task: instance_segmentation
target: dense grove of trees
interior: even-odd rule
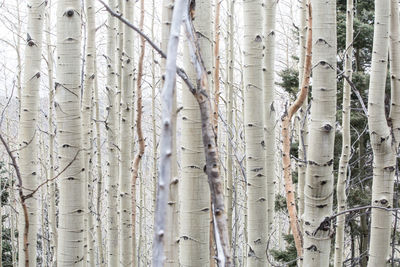
[[[398,165],[400,134],[400,37],[399,0],[138,0],[18,0],[0,2],[0,44],[2,69],[0,99],[0,195],[1,201],[0,266],[199,266],[302,266],[311,267],[336,266],[399,266],[400,258]]]

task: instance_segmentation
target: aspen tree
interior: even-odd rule
[[[131,266],[133,263],[132,237],[132,207],[131,182],[131,173],[130,169],[131,163],[131,145],[132,141],[131,123],[132,125],[131,107],[133,83],[133,63],[131,59],[133,55],[133,31],[124,24],[124,49],[122,53],[123,57],[121,98],[121,127],[120,150],[120,156],[121,160],[120,167],[120,172],[119,193],[121,198],[120,209],[120,247],[121,251],[120,266]],[[125,2],[124,14],[127,20],[133,21],[133,0],[129,0]]]
[[[160,155],[161,155],[160,164],[160,174],[158,183],[157,198],[157,204],[155,218],[155,230],[153,248],[153,267],[164,266],[163,245],[164,232],[170,231],[166,228],[167,213],[169,182],[170,184],[172,171],[171,164],[175,164],[171,160],[173,144],[173,133],[171,121],[173,112],[176,112],[173,108],[174,92],[176,85],[176,61],[178,50],[180,31],[182,21],[182,17],[186,10],[187,6],[184,0],[178,0],[174,10],[171,20],[170,36],[168,42],[167,54],[169,58],[164,62],[165,74],[165,80],[162,92],[162,129]],[[169,261],[166,265],[172,265]],[[167,247],[171,244],[167,242]],[[171,250],[169,254],[173,254]],[[166,259],[168,261],[168,255]]]
[[[351,87],[348,81],[344,79],[343,91],[342,124],[342,150],[339,165],[337,185],[337,207],[338,205],[337,213],[343,212],[346,208],[346,185],[348,164],[350,157],[351,136],[350,135],[350,111]],[[354,11],[353,0],[347,0],[346,21],[346,38],[344,71],[350,81],[352,78],[352,64],[353,42],[353,17]],[[335,251],[334,266],[339,267],[343,266],[344,242],[345,214],[337,216],[337,225],[335,239]]]
[[[192,93],[186,87],[182,89],[182,103],[183,107],[182,111],[181,148],[181,163],[182,169],[180,187],[180,238],[180,264],[184,266],[209,266],[210,262],[209,252],[210,214],[210,192],[206,176],[203,170],[205,163],[204,147],[202,142],[201,117],[198,104]],[[196,13],[196,17],[194,21],[195,26],[198,33],[200,49],[201,49],[206,68],[211,74],[212,64],[212,53],[211,6],[211,0],[201,0],[196,2],[196,9],[202,11]],[[191,80],[195,81],[196,74],[190,60],[188,48],[185,45],[184,56],[184,66]]]
[[[171,174],[169,184],[168,204],[167,209],[166,228],[169,230],[165,232],[165,244],[164,248],[165,254],[165,266],[176,266],[179,261],[179,189],[179,183],[177,163],[177,146],[176,148],[177,140],[176,135],[177,113],[176,84],[173,90],[172,103],[171,126],[172,135],[171,162]],[[174,6],[174,0],[163,0],[162,17],[162,35],[161,48],[163,51],[167,51],[172,17]],[[161,72],[163,76],[162,83],[164,83],[166,67],[166,59],[161,59]]]
[[[275,34],[276,36],[275,29],[276,9],[277,1],[275,0],[266,0],[264,9],[265,11],[264,35],[265,41],[265,46],[264,61],[263,74],[264,112],[263,111],[264,119],[264,131],[265,153],[265,173],[267,181],[267,225],[268,227],[267,232],[268,236],[272,229],[274,218],[275,195],[274,191],[275,177],[275,109],[274,105],[275,87],[274,79],[275,77]]]
[[[96,136],[95,138],[96,142],[96,158],[97,180],[96,190],[97,192],[96,207],[96,211],[97,215],[96,218],[97,222],[96,227],[96,234],[98,254],[98,264],[102,267],[105,265],[104,252],[103,248],[102,225],[102,220],[101,216],[102,212],[102,206],[103,184],[102,164],[101,139],[100,121],[99,98],[98,92],[97,69],[96,59],[94,65],[95,76],[94,79],[94,97],[93,101],[94,107],[95,126]]]
[[[229,3],[228,26],[228,34],[227,51],[228,55],[227,82],[227,106],[226,111],[227,115],[227,128],[228,132],[226,136],[227,157],[226,158],[226,177],[227,185],[226,196],[227,220],[229,235],[229,239],[232,245],[235,246],[232,239],[232,229],[233,225],[232,221],[233,211],[233,171],[234,171],[232,159],[233,156],[232,147],[234,133],[233,132],[233,113],[234,81],[233,73],[234,69],[234,8],[235,2],[234,0]],[[235,193],[237,189],[235,186]]]
[[[265,254],[268,235],[267,215],[265,211],[267,211],[267,181],[265,173],[265,163],[263,121],[263,115],[262,54],[263,44],[262,40],[263,30],[263,25],[259,22],[263,20],[263,1],[259,0],[253,1],[244,1],[243,6],[244,28],[245,30],[243,38],[244,44],[243,48],[244,64],[244,94],[245,108],[244,113],[246,157],[247,195],[248,195],[247,204],[248,211],[247,216],[248,249],[247,266],[264,266],[268,263]]]
[[[136,245],[135,241],[136,231],[135,227],[136,217],[136,182],[139,176],[139,171],[141,160],[144,154],[145,150],[145,142],[143,134],[142,123],[142,115],[143,111],[142,100],[142,88],[144,56],[145,56],[145,40],[141,35],[140,40],[140,52],[138,66],[138,72],[136,90],[136,111],[136,127],[138,138],[139,149],[136,154],[133,161],[132,186],[131,190],[132,198],[132,220],[133,228],[132,226],[133,246],[133,255],[136,256]],[[140,17],[139,28],[141,31],[143,30],[145,9],[144,4],[144,0],[140,0]]]
[[[81,109],[82,111],[82,146],[84,150],[83,154],[83,158],[85,170],[84,174],[85,182],[85,198],[86,196],[85,205],[86,214],[85,223],[85,228],[86,241],[84,245],[88,247],[84,250],[87,251],[86,265],[94,265],[93,258],[93,233],[90,232],[93,221],[91,209],[89,209],[89,202],[92,202],[91,194],[93,177],[92,172],[92,132],[92,107],[93,91],[95,76],[95,72],[96,48],[95,44],[96,32],[94,2],[93,0],[86,0],[85,6],[86,20],[86,42],[85,75]]]
[[[84,204],[86,197],[84,197],[84,184],[83,174],[84,168],[80,153],[81,151],[81,130],[80,97],[80,67],[81,39],[81,20],[80,16],[81,4],[80,0],[67,0],[58,3],[57,14],[57,53],[58,57],[56,77],[55,98],[57,129],[57,140],[60,166],[69,166],[59,175],[60,198],[59,203],[58,254],[58,266],[82,266],[83,257],[83,237],[84,231],[83,219],[85,215]]]
[[[373,151],[373,167],[372,206],[384,208],[392,208],[393,202],[393,196],[394,178],[396,162],[396,156],[399,142],[400,110],[399,106],[400,102],[400,86],[399,81],[400,73],[399,62],[400,64],[399,43],[399,29],[398,2],[394,0],[385,0],[383,1],[375,1],[375,18],[371,74],[368,101],[368,122],[370,134],[371,144]],[[371,224],[370,245],[368,266],[386,266],[389,262],[392,215],[391,211],[374,208],[371,212]],[[389,118],[387,119],[385,113],[385,91],[388,54],[390,50],[391,97],[391,101]]]
[[[311,0],[312,8],[313,27],[312,36],[313,43],[312,50],[313,81],[312,96],[311,118],[309,126],[310,131],[309,138],[314,141],[309,144],[307,155],[307,167],[306,180],[304,192],[305,199],[304,224],[304,266],[310,267],[329,266],[330,244],[330,227],[329,223],[325,223],[325,218],[330,216],[332,212],[333,192],[333,156],[335,127],[336,105],[336,53],[337,49],[336,32],[336,0]]]
[[[54,167],[54,146],[55,132],[53,123],[54,109],[54,82],[53,78],[54,72],[53,67],[54,63],[53,54],[53,50],[51,40],[51,2],[49,2],[47,13],[46,27],[47,31],[46,35],[47,49],[47,58],[48,76],[49,98],[48,123],[49,140],[48,149],[49,178],[53,178],[55,176]],[[57,236],[56,213],[56,181],[52,180],[47,184],[48,188],[48,221],[50,232],[50,248],[52,255],[51,264],[57,264]]]
[[[304,101],[298,112],[298,117],[299,121],[298,125],[299,152],[298,175],[298,188],[297,192],[298,200],[298,217],[300,221],[300,227],[302,228],[303,217],[304,211],[304,188],[306,172],[306,154],[308,146],[308,124],[307,117],[308,95]],[[299,70],[299,81],[303,80],[304,69],[306,54],[307,23],[307,0],[300,0],[299,17],[300,17],[299,34],[299,46],[300,52],[298,68]],[[299,83],[299,90],[301,90],[301,83]]]
[[[107,183],[107,197],[108,201],[107,206],[107,219],[108,260],[108,267],[117,266],[119,263],[118,228],[118,187],[118,156],[116,139],[117,131],[116,119],[117,120],[115,103],[116,103],[116,66],[115,57],[116,37],[116,30],[117,24],[114,18],[108,13],[107,24],[107,75],[106,88],[108,100],[106,129],[107,129],[108,168]],[[109,6],[115,6],[115,0],[109,0]]]
[[[23,70],[23,81],[20,102],[20,116],[18,141],[19,145],[19,167],[22,178],[23,194],[28,194],[35,190],[39,183],[38,170],[39,163],[38,159],[37,138],[38,134],[37,127],[37,123],[39,116],[39,89],[41,73],[41,65],[42,43],[43,29],[46,2],[39,0],[32,0],[27,2],[28,10],[28,16],[27,33],[25,51],[25,66]],[[19,266],[36,266],[37,238],[37,233],[39,229],[38,218],[40,212],[38,200],[38,196],[34,195],[25,202],[29,216],[27,218],[22,215],[22,207],[20,210],[19,223]],[[24,229],[28,229],[28,235],[26,240],[24,235]]]

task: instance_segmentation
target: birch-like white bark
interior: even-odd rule
[[[398,71],[399,53],[396,49],[399,36],[398,29],[398,2],[389,0],[375,1],[375,19],[373,49],[369,93],[368,106],[370,138],[374,156],[373,165],[372,206],[391,208],[393,204],[393,192],[396,157],[398,142],[396,138],[398,134],[399,120],[398,114],[399,94],[398,80],[399,75]],[[379,209],[372,209],[371,214],[371,224],[370,245],[368,266],[386,266],[389,262],[392,214],[391,212]],[[392,93],[390,119],[386,120],[385,109],[385,91],[389,46],[389,42],[391,45],[391,87]]]
[[[81,19],[80,15],[81,5],[81,1],[77,0],[67,0],[58,3],[57,14],[57,54],[58,58],[56,75],[55,98],[55,104],[57,127],[57,140],[60,166],[64,167],[70,164],[61,174],[59,178],[60,197],[59,201],[58,256],[58,266],[62,267],[71,266],[82,266],[84,257],[83,252],[83,239],[84,229],[83,220],[85,215],[84,204],[86,197],[84,197],[84,180],[83,175],[84,167],[81,158],[81,145],[80,80],[81,70],[80,66],[81,60]]]
[[[265,173],[267,181],[267,219],[266,223],[268,228],[267,233],[268,237],[272,230],[274,219],[275,197],[275,156],[276,152],[275,141],[275,109],[274,105],[275,89],[275,38],[276,34],[275,30],[276,10],[277,0],[266,0],[264,9],[265,13],[264,33],[265,43],[264,63],[263,72],[263,86],[264,100],[263,104],[264,110],[263,114],[264,118],[265,166]]]
[[[54,147],[55,131],[53,123],[54,114],[54,68],[53,49],[51,39],[51,3],[50,1],[46,15],[46,27],[47,31],[46,35],[47,49],[47,58],[48,76],[49,98],[48,123],[49,140],[48,141],[48,163],[49,173],[48,177],[51,178],[55,176],[55,171],[54,160],[55,156],[54,151]],[[48,221],[50,232],[50,248],[52,257],[51,264],[57,264],[57,241],[58,233],[57,235],[56,214],[56,188],[57,184],[55,180],[51,180],[47,185],[48,189]]]
[[[337,213],[343,212],[346,208],[346,185],[348,165],[350,158],[350,148],[351,144],[350,127],[350,112],[351,88],[349,82],[344,78],[343,93],[342,118],[342,150],[339,165],[337,185],[337,207],[338,205]],[[345,59],[344,68],[345,74],[351,82],[352,76],[352,64],[353,42],[353,17],[354,11],[353,0],[347,0],[346,21],[346,34]],[[337,223],[335,239],[335,247],[334,266],[339,267],[343,266],[344,246],[344,240],[345,216],[344,214],[337,217]]]
[[[106,54],[107,62],[107,75],[106,88],[108,101],[107,106],[107,119],[106,123],[107,135],[108,164],[107,187],[107,227],[108,261],[108,266],[111,267],[119,265],[119,253],[118,238],[119,234],[118,203],[118,155],[116,139],[117,129],[117,120],[115,103],[117,89],[116,78],[116,72],[115,51],[117,35],[116,34],[116,30],[117,24],[115,18],[110,14],[108,14],[107,23],[107,50]],[[109,6],[114,7],[116,2],[113,0],[109,0]]]
[[[166,222],[166,228],[169,230],[165,232],[165,244],[164,248],[165,254],[165,266],[176,266],[179,261],[179,187],[178,183],[179,183],[177,159],[177,139],[176,134],[177,110],[176,87],[173,91],[171,123],[172,131],[171,168],[171,174],[169,184],[169,191]],[[162,36],[161,49],[167,52],[170,35],[171,22],[174,6],[174,0],[163,0],[162,19]],[[166,59],[161,59],[161,70],[163,76],[165,73]],[[162,81],[164,81],[165,77],[164,75]]]
[[[262,57],[263,43],[262,39],[263,33],[263,1],[259,0],[243,2],[243,25],[246,30],[243,37],[244,75],[244,80],[245,108],[244,112],[245,120],[246,168],[248,197],[247,202],[247,221],[248,249],[247,266],[266,266],[267,262],[266,255],[266,248],[268,236],[267,213],[268,205],[267,182],[265,170],[264,136],[263,123],[263,111]]]
[[[305,201],[304,222],[304,261],[303,266],[312,267],[328,266],[330,253],[330,240],[331,228],[329,224],[323,222],[325,218],[330,216],[332,212],[333,196],[333,156],[335,129],[336,107],[336,49],[337,45],[336,36],[336,0],[311,0],[312,7],[313,29],[312,35],[313,45],[312,50],[313,64],[313,73],[311,119],[309,126],[310,131],[309,140],[314,140],[309,145],[307,153],[307,167],[306,180],[304,192]]]
[[[307,96],[303,103],[298,112],[298,120],[299,118],[298,126],[299,152],[298,173],[298,188],[297,192],[298,200],[298,217],[300,221],[300,227],[302,228],[303,217],[304,211],[304,188],[306,172],[306,154],[308,146],[308,127],[307,114],[308,98]],[[301,90],[301,81],[303,81],[304,68],[306,56],[306,49],[307,27],[307,0],[301,0],[300,3],[299,13],[300,18],[299,31],[299,46],[300,51],[299,62],[299,90]]]
[[[166,65],[165,80],[162,92],[162,118],[160,152],[160,169],[157,192],[157,200],[155,218],[155,229],[153,245],[153,266],[158,267],[164,266],[164,255],[163,251],[164,241],[164,233],[170,229],[166,229],[166,217],[167,213],[169,185],[171,180],[171,172],[172,140],[173,136],[172,125],[173,102],[174,92],[176,85],[176,64],[179,41],[179,37],[183,14],[187,11],[187,0],[177,0],[174,7],[168,44]]]
[[[131,182],[131,159],[132,130],[131,125],[132,123],[131,108],[133,85],[133,63],[131,58],[133,55],[134,40],[133,31],[124,24],[124,39],[124,49],[122,53],[122,58],[123,62],[122,73],[121,105],[120,157],[119,185],[120,205],[120,266],[131,266],[134,260],[133,256],[132,241],[132,205]],[[133,10],[134,4],[133,0],[125,1],[124,13],[127,20],[133,21]]]
[[[43,28],[45,17],[45,12],[46,2],[42,0],[30,0],[28,3],[28,14],[27,33],[25,51],[25,66],[23,70],[22,90],[20,101],[20,118],[18,142],[19,144],[19,166],[22,178],[23,194],[25,195],[30,193],[38,186],[39,182],[38,167],[39,163],[38,159],[37,136],[38,136],[37,125],[39,110],[39,89],[41,73],[41,62],[42,48]],[[40,212],[38,201],[39,193],[25,201],[29,216],[27,221],[23,214],[21,207],[18,226],[19,234],[19,266],[36,266],[37,234],[39,227],[38,217]],[[28,221],[28,239],[24,241],[24,229]],[[26,245],[28,246],[28,251],[25,251]]]
[[[197,101],[191,92],[184,86],[182,93],[182,103],[183,107],[182,111],[181,138],[181,180],[179,185],[180,199],[180,249],[180,264],[183,266],[209,266],[210,262],[209,252],[210,210],[210,192],[206,176],[203,170],[205,165],[203,145],[201,131],[201,116]],[[196,9],[202,11],[196,13],[195,26],[199,34],[200,48],[203,53],[207,70],[211,72],[212,64],[212,46],[211,42],[212,38],[211,23],[211,0],[198,0],[196,3]],[[195,84],[196,78],[196,74],[193,66],[190,61],[190,55],[186,44],[184,50],[184,67],[191,81]]]

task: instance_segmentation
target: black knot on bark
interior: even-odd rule
[[[74,10],[70,9],[66,12],[66,14],[68,17],[72,17],[74,14]]]
[[[333,127],[328,123],[323,126],[324,130],[328,132],[332,130]]]

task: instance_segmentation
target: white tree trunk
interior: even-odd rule
[[[313,75],[311,116],[309,140],[314,140],[309,145],[307,156],[308,163],[307,167],[306,182],[304,192],[305,200],[304,223],[304,261],[303,265],[309,267],[329,266],[330,244],[330,224],[322,223],[326,217],[330,216],[332,212],[333,192],[333,156],[335,127],[336,105],[336,17],[336,0],[312,0],[313,31],[312,35],[313,45],[312,49],[313,61]]]
[[[78,0],[63,1],[58,3],[57,14],[57,53],[58,57],[56,78],[55,99],[57,126],[57,138],[60,168],[62,169],[69,165],[59,177],[60,197],[59,203],[58,254],[58,266],[62,267],[67,266],[82,266],[84,256],[82,247],[84,230],[83,220],[85,215],[84,204],[85,197],[84,192],[85,183],[83,177],[84,166],[81,160],[81,140],[80,83],[81,24],[80,12],[82,3]]]
[[[91,194],[92,190],[92,182],[93,178],[92,171],[92,106],[93,92],[95,77],[95,71],[96,49],[95,42],[96,32],[94,0],[86,0],[85,6],[86,20],[86,49],[85,62],[86,62],[84,75],[85,75],[81,109],[82,111],[82,135],[83,159],[85,171],[84,173],[85,183],[84,187],[85,191],[85,234],[86,242],[84,243],[86,254],[86,267],[90,264],[94,264],[93,259],[93,240],[91,231],[93,220],[89,202],[92,202]]]
[[[131,266],[133,262],[132,235],[132,205],[131,182],[131,158],[132,130],[131,126],[132,122],[131,109],[133,82],[133,63],[131,59],[133,55],[133,42],[134,44],[133,31],[124,24],[124,41],[122,77],[121,100],[121,112],[120,165],[120,180],[119,184],[120,204],[120,247],[121,251],[120,266]],[[124,15],[128,21],[133,21],[133,0],[129,0],[125,2]]]
[[[265,170],[264,136],[263,125],[263,108],[262,57],[263,43],[262,39],[263,33],[263,1],[259,0],[243,2],[244,29],[246,29],[243,39],[244,43],[243,49],[244,57],[244,71],[245,117],[244,121],[245,127],[246,159],[247,193],[248,192],[247,206],[248,210],[247,217],[248,249],[247,266],[264,266],[267,264],[266,253],[265,254],[268,236],[267,213],[268,205],[267,182]]]
[[[32,0],[28,2],[28,14],[27,35],[25,53],[25,67],[23,71],[23,77],[22,92],[20,102],[21,106],[19,132],[18,140],[19,146],[19,166],[22,178],[23,191],[24,195],[31,193],[39,184],[38,167],[39,163],[38,159],[37,138],[38,134],[37,125],[39,110],[39,89],[41,73],[42,40],[43,32],[43,27],[45,16],[45,5],[42,0]],[[26,200],[26,204],[28,211],[29,228],[28,239],[24,240],[25,217],[23,215],[22,209],[20,209],[19,223],[19,266],[36,266],[37,237],[37,233],[39,229],[38,218],[40,211],[38,204],[39,193]],[[26,241],[28,246],[28,251],[25,251],[24,245]]]
[[[229,240],[233,248],[238,244],[234,244],[232,238],[232,232],[233,224],[232,220],[233,212],[233,170],[234,172],[233,163],[233,151],[232,147],[234,135],[233,115],[234,79],[233,75],[235,62],[234,61],[234,34],[234,8],[235,2],[234,0],[229,3],[229,17],[227,45],[227,88],[226,93],[227,105],[226,110],[227,124],[226,145],[227,152],[226,163],[226,179],[227,183],[226,188],[226,196],[227,222],[229,234]],[[235,186],[235,194],[237,189]],[[232,250],[235,252],[235,249]],[[232,256],[235,258],[235,255]]]
[[[308,98],[306,98],[298,112],[299,120],[298,124],[299,128],[298,131],[299,137],[299,153],[298,174],[298,188],[297,192],[298,200],[298,217],[300,221],[300,227],[302,228],[303,217],[304,211],[304,188],[306,173],[306,154],[308,146],[308,127],[307,114]],[[307,27],[307,0],[301,0],[299,11],[300,15],[299,36],[300,47],[299,66],[299,90],[301,90],[301,81],[303,81],[304,68],[306,56],[306,49]]]
[[[275,38],[276,33],[275,28],[276,10],[277,0],[266,0],[265,5],[265,23],[264,28],[265,48],[263,74],[263,83],[264,101],[263,105],[264,109],[263,116],[264,114],[264,131],[265,153],[265,173],[267,181],[267,219],[266,223],[268,228],[267,233],[268,237],[272,229],[274,221],[275,195],[274,188],[275,180],[275,156],[276,152],[275,141],[275,109],[274,105],[275,87]]]
[[[346,185],[348,164],[350,157],[351,136],[350,135],[350,111],[351,89],[349,82],[344,78],[343,93],[342,122],[342,150],[339,165],[337,185],[337,207],[338,205],[337,213],[343,212],[346,208]],[[353,30],[353,17],[354,11],[353,0],[347,0],[346,23],[346,38],[344,71],[346,76],[351,80],[352,76]],[[334,267],[343,267],[344,243],[345,214],[337,216],[337,224],[335,240],[335,252]]]
[[[399,52],[396,49],[399,36],[398,29],[398,4],[396,1],[384,0],[382,1],[375,1],[375,18],[372,63],[369,92],[368,106],[370,138],[374,156],[373,165],[372,205],[385,208],[392,208],[393,202],[393,188],[398,140],[392,138],[397,136],[392,134],[392,130],[397,129],[393,133],[398,135],[398,117],[399,91],[398,82],[394,81],[399,78],[398,67]],[[371,226],[369,259],[368,266],[386,266],[389,262],[390,243],[391,233],[392,212],[378,209],[372,209],[371,216]],[[389,29],[390,33],[391,52],[392,100],[390,119],[392,123],[391,127],[388,126],[388,122],[385,115],[385,91],[389,46]]]
[[[48,126],[49,137],[48,152],[48,158],[49,178],[53,178],[55,176],[54,168],[55,170],[54,161],[54,148],[55,130],[53,125],[54,95],[54,84],[53,75],[54,75],[53,66],[54,62],[53,57],[53,50],[51,40],[51,2],[49,5],[47,14],[46,27],[47,31],[46,35],[47,49],[48,80],[49,94]],[[47,184],[48,188],[48,221],[50,233],[50,248],[52,256],[51,264],[57,265],[57,239],[56,210],[56,188],[57,184],[54,179]]]
[[[166,260],[165,261],[165,266],[176,266],[179,261],[179,189],[179,180],[177,166],[176,128],[177,114],[176,85],[173,91],[171,122],[172,133],[171,164],[171,174],[169,184],[169,191],[167,212],[166,227],[168,230],[165,234],[165,248],[164,246]],[[169,37],[173,10],[174,8],[174,0],[163,0],[162,19],[162,37],[161,48],[163,51],[167,51]],[[165,75],[166,60],[162,58],[161,69],[162,75]]]
[[[179,190],[180,194],[180,242],[180,264],[183,266],[209,266],[210,262],[209,252],[210,214],[210,192],[206,176],[203,170],[205,165],[204,147],[202,142],[201,119],[198,103],[191,92],[184,86],[182,93],[182,103],[183,107],[182,111],[181,148],[181,163],[182,169],[180,186]],[[211,23],[211,0],[198,0],[196,3],[196,10],[201,10],[196,14],[195,25],[199,38],[200,47],[207,70],[211,72],[212,64],[212,46],[211,42],[212,38]],[[185,45],[184,56],[184,67],[192,81],[196,81],[196,76],[192,63],[191,65],[188,49]]]
[[[106,54],[107,62],[107,75],[106,88],[108,101],[107,105],[107,120],[106,124],[107,134],[108,164],[107,187],[107,221],[108,261],[108,267],[118,266],[119,262],[119,249],[118,238],[119,234],[118,203],[118,152],[116,135],[117,135],[117,116],[116,109],[119,107],[115,107],[117,90],[116,83],[116,66],[115,57],[116,37],[117,39],[116,30],[117,24],[114,17],[108,14],[107,23],[107,50]],[[115,6],[115,0],[109,0],[108,4],[111,8]]]

